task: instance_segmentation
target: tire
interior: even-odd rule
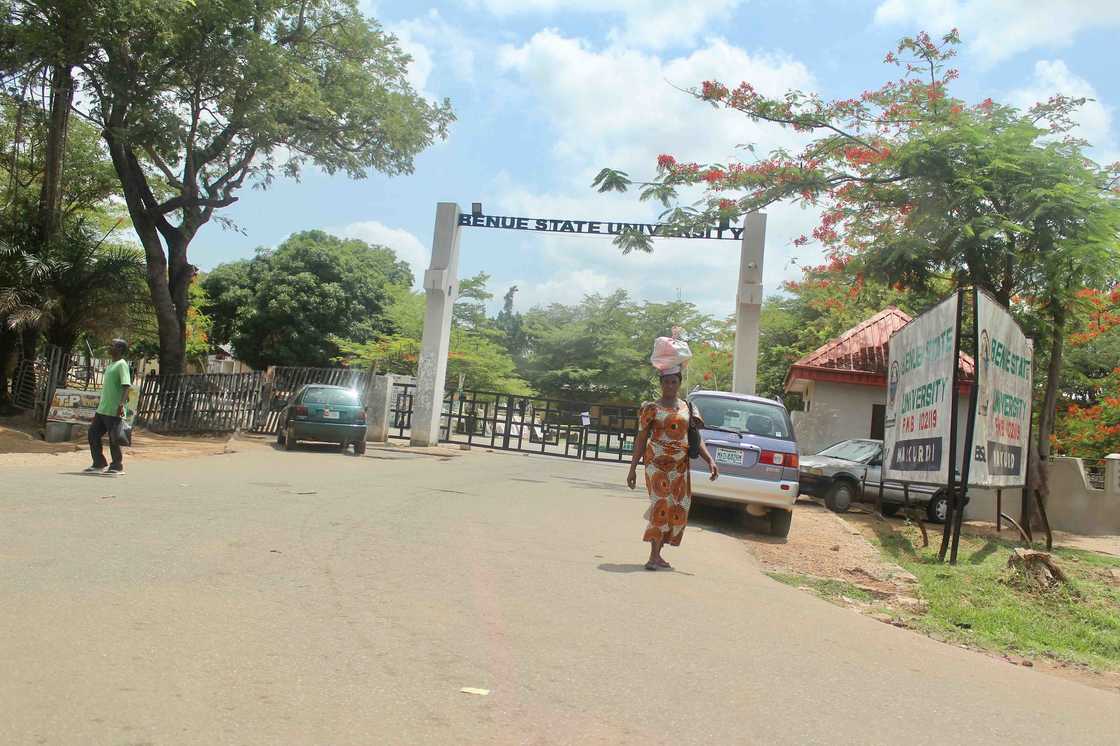
[[[847,512],[856,496],[856,491],[855,487],[852,483],[845,480],[840,480],[833,486],[825,499],[826,506],[831,510],[838,513],[842,513]]]
[[[942,492],[938,492],[932,497],[927,505],[926,511],[928,520],[934,523],[943,524],[947,518],[949,507],[948,496]]]
[[[291,451],[295,450],[297,443],[294,426],[288,425],[286,435],[285,433],[284,448],[287,451]]]
[[[363,439],[354,443],[354,449],[355,455],[360,456],[366,453],[366,441]]]
[[[886,503],[882,505],[882,514],[887,517],[893,517],[898,513],[902,506],[896,503]]]
[[[773,509],[769,511],[770,535],[780,538],[786,538],[790,530],[792,520],[793,512],[780,509]]]

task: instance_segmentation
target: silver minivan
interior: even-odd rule
[[[756,396],[723,392],[699,390],[691,393],[688,398],[704,422],[702,436],[720,471],[720,477],[714,482],[709,480],[707,466],[698,458],[691,462],[693,497],[743,504],[751,515],[768,517],[772,535],[783,537],[789,534],[793,508],[799,492],[799,453],[788,411],[781,403]]]

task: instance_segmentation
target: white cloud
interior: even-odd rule
[[[623,169],[636,178],[652,175],[658,153],[670,153],[683,160],[724,162],[747,154],[735,149],[741,144],[754,143],[762,154],[778,146],[796,148],[802,137],[771,125],[753,123],[737,113],[715,110],[673,87],[692,87],[704,79],[718,78],[733,85],[745,79],[766,94],[778,94],[791,87],[811,89],[815,82],[804,64],[783,55],[752,54],[718,39],[685,56],[668,58],[618,46],[598,50],[553,31],[542,31],[522,45],[501,48],[497,64],[523,86],[526,100],[536,102],[553,128],[553,164],[549,170],[565,176],[548,192],[525,187],[504,173],[496,180],[485,206],[490,214],[646,221],[656,220],[660,205],[639,202],[636,195],[599,195],[588,187],[595,173],[605,165]],[[561,236],[534,236],[527,239],[525,249],[544,253],[542,265],[554,268],[556,275],[541,285],[541,293],[580,295],[570,287],[627,288],[636,299],[667,300],[681,295],[707,312],[722,316],[733,313],[738,270],[739,244],[731,241],[658,240],[651,255],[622,255],[609,239]],[[817,212],[782,204],[769,209],[765,279],[768,291],[775,291],[782,280],[800,274],[789,262],[795,255],[805,263],[816,263],[816,252],[793,248],[789,243],[817,223]],[[538,300],[527,293],[521,299],[532,304]]]
[[[407,77],[414,90],[427,98],[432,99],[433,97],[427,90],[428,79],[433,69],[433,65],[431,53],[425,45],[415,39],[406,31],[400,30],[395,31],[401,50],[412,57],[407,69]]]
[[[993,64],[1035,47],[1062,48],[1071,45],[1078,33],[1087,29],[1097,30],[1120,26],[1120,3],[1115,0],[883,0],[876,9],[875,22],[884,25],[904,25],[940,33],[955,27],[960,30],[964,42],[987,64]]]
[[[411,266],[417,287],[422,281],[424,272],[428,267],[431,253],[429,248],[413,234],[407,230],[389,227],[377,221],[360,221],[338,228],[325,228],[326,232],[343,237],[360,239],[368,243],[384,246],[393,250],[399,258],[405,261]]]
[[[414,75],[423,85],[416,89],[423,91],[436,64],[446,69],[459,80],[473,83],[477,43],[462,29],[449,24],[435,8],[425,14],[412,19],[391,24],[387,29],[399,39],[403,50],[413,56],[415,71],[410,67],[410,79],[415,84]],[[438,98],[429,93],[424,94],[429,98]]]
[[[714,23],[730,18],[731,13],[743,0],[708,0],[701,2],[694,0],[481,0],[481,4],[498,16],[527,15],[546,15],[562,12],[569,17],[575,13],[600,14],[619,18],[621,25],[611,28],[608,35],[612,41],[636,47],[663,49],[692,45],[697,37]]]
[[[1090,82],[1072,72],[1063,60],[1039,60],[1035,65],[1033,78],[1027,85],[1011,92],[1008,97],[1009,102],[1021,108],[1027,108],[1035,103],[1044,101],[1057,94],[1091,99],[1075,113],[1074,118],[1078,125],[1073,134],[1086,140],[1092,145],[1097,159],[1104,164],[1120,160],[1120,151],[1113,128],[1113,109],[1103,104],[1099,99],[1098,93]]]
[[[757,142],[765,147],[796,144],[799,140],[793,133],[767,125],[752,123],[734,112],[716,111],[678,89],[698,86],[704,79],[717,78],[733,84],[747,79],[762,93],[777,95],[792,87],[812,87],[812,76],[803,64],[785,55],[751,54],[718,38],[688,55],[669,59],[622,47],[596,51],[583,41],[548,30],[537,33],[522,46],[504,46],[498,53],[499,66],[517,76],[525,86],[527,95],[536,96],[558,132],[554,155],[584,169],[577,177],[584,184],[586,174],[606,165],[649,172],[658,153],[667,152],[697,160],[730,158],[739,143]]]

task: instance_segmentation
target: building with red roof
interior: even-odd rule
[[[788,372],[785,382],[785,392],[802,394],[803,411],[792,412],[795,430],[802,453],[815,453],[836,442],[850,438],[883,438],[890,337],[913,319],[896,307],[891,306],[840,335],[794,363]],[[963,436],[968,409],[968,394],[975,375],[975,366],[972,357],[960,354],[960,403],[957,431]]]

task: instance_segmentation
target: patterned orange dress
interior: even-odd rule
[[[642,406],[639,417],[640,429],[648,434],[644,456],[646,484],[651,504],[645,515],[648,523],[642,540],[651,542],[659,539],[669,546],[679,546],[686,525],[691,501],[687,434],[689,422],[689,409],[686,402],[678,400],[675,408],[664,406],[656,402],[648,402]]]

